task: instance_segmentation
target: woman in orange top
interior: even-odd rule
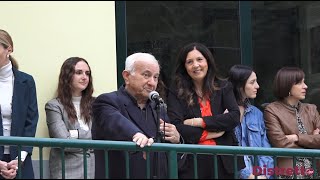
[[[184,139],[185,143],[192,144],[223,145],[238,146],[238,142],[236,138],[233,130],[239,123],[240,114],[238,106],[232,90],[232,86],[230,82],[223,80],[217,76],[217,70],[213,56],[209,49],[201,43],[191,43],[182,48],[178,56],[175,73],[174,82],[168,92],[167,105],[168,103],[168,115]],[[234,170],[233,161],[233,156],[218,156],[218,178],[234,178],[234,173],[244,167],[243,158],[238,158],[238,170]],[[198,163],[198,178],[215,178],[214,174],[213,159],[212,155],[202,155],[197,155]],[[193,156],[187,156],[185,163],[179,169],[179,178],[194,178],[194,169]]]

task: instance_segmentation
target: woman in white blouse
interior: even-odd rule
[[[14,47],[12,39],[8,32],[0,29],[0,136],[35,137],[36,130],[39,116],[38,111],[36,88],[35,82],[33,76],[19,70],[17,62],[11,54],[14,50]],[[31,154],[32,156],[33,146],[22,146],[21,151],[19,151],[18,146],[4,146],[0,145],[0,179],[11,179],[16,178],[18,172],[22,179],[34,179],[34,175]],[[21,169],[18,169],[18,154],[20,153],[21,160]]]
[[[60,71],[59,80],[57,91],[57,97],[47,102],[45,106],[47,126],[49,130],[49,134],[51,138],[78,139],[92,139],[91,135],[92,115],[91,106],[94,99],[92,95],[93,93],[93,86],[90,66],[85,59],[78,57],[69,57],[63,64]],[[83,149],[75,148],[64,148],[65,172],[65,179],[84,179],[84,168],[83,161],[84,163]],[[61,148],[51,148],[49,160],[50,176],[51,179],[62,179],[62,165]],[[93,150],[87,150],[87,179],[94,179],[94,155]]]

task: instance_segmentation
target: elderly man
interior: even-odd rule
[[[158,62],[153,55],[146,53],[136,53],[127,57],[125,64],[125,70],[121,73],[126,83],[116,91],[99,95],[93,104],[93,112],[94,118],[92,130],[92,135],[93,139],[102,140],[132,141],[142,148],[146,146],[151,146],[158,133],[158,130],[165,131],[164,141],[171,143],[180,143],[180,135],[174,125],[164,121],[169,121],[166,115],[158,120],[158,115],[156,111],[156,103],[149,99],[149,94],[157,88],[158,80],[160,71],[160,67]],[[125,163],[125,155],[123,151],[111,151],[109,154],[109,178],[126,178]],[[147,176],[145,155],[141,151],[129,153],[130,165],[130,178],[146,178]],[[151,171],[151,176],[157,175],[157,178],[167,178],[167,158],[165,153],[157,153],[158,159],[154,152],[150,153]],[[103,150],[95,150],[96,164],[95,178],[105,178],[105,159]],[[155,171],[159,165],[160,171]]]

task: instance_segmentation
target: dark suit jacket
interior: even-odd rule
[[[12,111],[11,136],[28,137],[34,137],[35,135],[39,116],[38,111],[36,89],[34,80],[32,76],[13,68],[14,78],[14,86],[12,102]],[[34,176],[31,158],[33,147],[22,147],[22,151],[28,152],[28,155],[25,160],[22,167],[22,178],[30,179],[34,178]],[[15,159],[18,155],[18,150],[17,146],[10,146],[10,155],[11,159]],[[0,135],[3,136],[2,119],[0,115]],[[0,148],[0,159],[2,159],[4,150],[2,145]]]
[[[198,117],[202,117],[206,124],[206,130],[211,131],[226,131],[221,137],[215,139],[217,145],[221,145],[238,146],[238,142],[236,138],[234,133],[234,129],[240,122],[240,112],[233,93],[231,83],[224,81],[218,81],[220,90],[214,92],[210,97],[211,109],[213,116],[203,117],[201,115],[200,106],[198,100],[196,96],[193,97],[194,105],[188,108],[187,102],[177,97],[177,88],[173,85],[168,92],[168,97],[167,101],[168,105],[168,114],[173,124],[175,124],[178,130],[184,139],[185,143],[192,144],[198,144],[204,129],[201,128],[184,125],[183,122],[186,119]],[[222,156],[221,159],[226,172],[230,173],[234,173],[233,162],[233,156]],[[239,162],[240,168],[244,167],[243,158],[239,158]],[[229,113],[223,114],[226,109],[228,109]],[[208,169],[208,172],[213,170]],[[211,166],[207,166],[208,168]]]
[[[145,134],[148,138],[156,137],[157,128],[156,124],[157,114],[155,110],[155,104],[151,101],[145,108],[149,108],[147,112],[147,122],[143,117],[140,109],[130,95],[124,90],[124,86],[121,86],[118,91],[103,94],[97,97],[93,104],[93,108],[94,120],[92,126],[92,138],[98,140],[132,141],[132,137],[138,132]],[[125,167],[125,154],[121,151],[111,151],[109,154],[109,178],[126,178]],[[146,178],[146,161],[143,159],[142,152],[129,152],[130,166],[130,178]],[[95,178],[105,178],[104,150],[95,150],[96,165],[95,174]],[[161,173],[161,177],[165,177],[167,174],[167,159],[164,154],[160,154]],[[150,152],[150,157],[151,171],[153,168],[154,154]],[[168,118],[164,118],[164,120],[168,120]]]

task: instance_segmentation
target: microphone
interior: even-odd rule
[[[162,99],[157,91],[153,91],[149,93],[149,96],[148,96],[151,101],[155,101],[157,103],[164,103],[163,99]]]

